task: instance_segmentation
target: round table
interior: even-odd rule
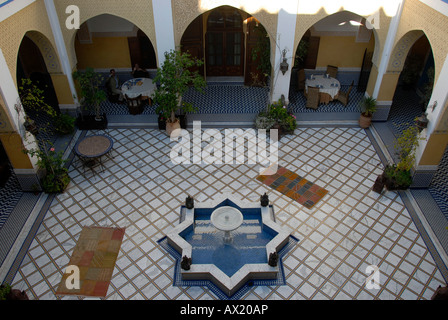
[[[104,168],[101,158],[102,156],[108,154],[112,150],[113,146],[113,141],[110,137],[103,135],[93,135],[84,138],[75,145],[74,151],[78,156],[82,162],[84,168],[89,167],[94,175],[95,173],[94,167],[99,164],[103,172]]]
[[[340,82],[335,78],[329,77],[322,75],[314,75],[312,79],[306,79],[305,85],[305,89],[307,93],[308,86],[314,87],[318,87],[321,94],[320,101],[322,103],[328,104],[328,102],[336,98],[338,95],[340,88]]]
[[[79,156],[87,158],[97,158],[108,153],[112,149],[113,145],[113,141],[110,137],[103,135],[93,135],[84,138],[75,145],[75,151]]]
[[[243,216],[241,212],[237,209],[233,207],[227,206],[223,206],[214,210],[211,215],[210,219],[213,225],[219,230],[224,231],[225,235],[224,236],[224,243],[231,243],[232,239],[230,231],[237,229],[242,224],[243,220]]]
[[[122,93],[124,96],[125,94],[130,98],[135,98],[142,94],[142,99],[149,99],[156,90],[156,86],[150,78],[134,78],[136,79],[131,79],[123,83],[121,87]]]

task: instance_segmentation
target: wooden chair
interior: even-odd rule
[[[353,80],[347,92],[341,92],[341,90],[338,94],[337,100],[341,102],[344,106],[347,106],[349,102],[349,99],[350,93],[354,85],[354,81]]]
[[[335,78],[336,78],[338,71],[338,67],[330,65],[327,65],[326,74],[329,74],[330,77]]]
[[[304,69],[300,69],[298,72],[298,90],[300,91],[304,91],[305,87],[305,83],[306,79],[305,71]]]
[[[139,114],[140,114],[143,112],[143,108],[142,95],[139,95],[139,96],[135,98],[131,98],[125,94],[126,103],[127,103],[130,114],[134,115]]]
[[[310,87],[309,85],[308,90],[307,99],[306,108],[316,109],[318,108],[320,95],[319,94],[319,88],[315,87]]]

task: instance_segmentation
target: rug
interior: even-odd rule
[[[256,177],[258,180],[283,194],[288,196],[307,208],[310,209],[328,193],[327,190],[313,183],[293,172],[283,167],[279,167],[277,171],[273,174],[265,175],[262,174]]]
[[[73,252],[68,265],[57,290],[55,295],[72,295],[92,297],[105,297],[110,283],[125,231],[125,228],[87,227],[82,228],[81,233]],[[74,285],[79,275],[79,289]],[[78,275],[73,270],[79,271]]]

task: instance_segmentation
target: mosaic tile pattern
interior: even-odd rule
[[[441,160],[436,173],[433,178],[431,184],[428,189],[431,194],[446,218],[448,219],[448,147],[447,147]]]
[[[106,171],[91,177],[84,177],[82,169],[72,165],[69,170],[72,181],[65,193],[55,196],[12,282],[15,288],[25,290],[31,299],[56,299],[55,292],[83,226],[92,225],[115,227],[127,227],[106,299],[220,299],[206,287],[172,285],[175,269],[175,259],[158,244],[166,232],[179,223],[179,210],[188,193],[198,201],[205,201],[224,196],[258,202],[261,194],[267,192],[276,214],[276,220],[301,242],[284,256],[283,263],[286,285],[251,287],[240,299],[429,299],[437,287],[445,282],[399,195],[394,192],[386,192],[380,195],[370,191],[376,177],[381,171],[380,161],[364,130],[357,128],[301,128],[293,135],[283,137],[279,144],[279,164],[311,180],[329,191],[328,195],[309,211],[290,198],[257,182],[258,166],[246,164],[232,165],[175,165],[169,161],[170,151],[174,144],[165,134],[157,130],[131,129],[112,129],[107,133],[114,139],[115,157],[105,162]],[[373,264],[380,269],[380,289],[368,289],[365,284],[367,278],[366,267]]]
[[[3,187],[0,187],[0,204],[1,202],[0,211],[0,229],[4,225],[10,214],[19,200],[23,194],[19,183],[16,176],[15,176],[14,172],[11,167],[11,175],[8,180]]]

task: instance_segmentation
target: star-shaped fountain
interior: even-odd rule
[[[181,274],[183,280],[210,280],[230,297],[250,280],[265,279],[276,279],[279,272],[279,267],[277,263],[278,253],[289,241],[290,234],[273,220],[273,210],[272,205],[261,204],[257,202],[246,202],[238,200],[219,200],[195,203],[193,207],[185,208],[185,219],[166,235],[169,245],[177,251],[183,259]]]

